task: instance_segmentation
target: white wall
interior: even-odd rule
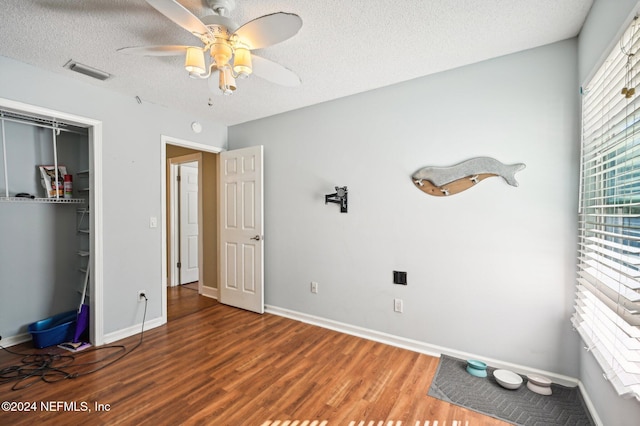
[[[579,83],[585,85],[595,70],[609,53],[610,49],[615,48],[622,31],[629,22],[633,12],[638,10],[638,0],[596,0],[592,8],[579,37]],[[582,349],[579,354],[580,378],[604,424],[610,426],[637,425],[640,418],[640,403],[635,400],[624,400],[618,396],[611,385],[603,378],[602,371],[592,354]]]
[[[109,81],[95,85],[76,80],[63,75],[48,72],[4,57],[0,57],[2,76],[0,80],[0,97],[102,121],[103,125],[102,163],[104,178],[103,198],[104,212],[104,333],[109,334],[140,323],[142,319],[142,305],[137,302],[137,289],[146,289],[149,297],[148,321],[161,318],[161,227],[149,229],[150,216],[161,217],[161,141],[161,135],[226,148],[227,127],[200,117],[192,117],[183,113],[145,102],[138,104],[134,98],[109,91]],[[201,134],[191,132],[190,122],[199,120],[204,127]],[[6,286],[2,284],[0,298],[12,298]],[[0,329],[5,329],[10,319],[3,316]],[[0,205],[0,221],[4,211]]]
[[[265,148],[265,295],[267,304],[478,355],[577,377],[577,335],[570,326],[574,289],[578,156],[578,97],[576,40],[571,40],[229,128],[230,148],[262,144]],[[491,156],[505,163],[524,162],[527,167],[516,176],[521,185],[517,188],[508,185],[500,178],[490,178],[467,191],[447,198],[431,197],[414,188],[410,176],[422,166],[447,166],[478,156]],[[341,214],[337,205],[324,205],[324,197],[337,185],[349,187],[349,213]],[[408,287],[392,285],[392,270],[408,271]],[[404,299],[404,314],[393,313],[393,298]],[[319,281],[319,294],[310,294],[309,282]]]

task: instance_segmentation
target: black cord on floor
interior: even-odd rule
[[[34,353],[30,354],[15,352],[1,345],[0,348],[13,355],[22,356],[21,364],[0,369],[0,385],[11,382],[16,382],[11,389],[15,391],[24,389],[40,381],[51,383],[67,379],[71,379],[91,374],[101,370],[113,364],[132,352],[142,344],[148,300],[143,294],[145,302],[140,338],[136,345],[129,350],[123,345],[112,345],[93,348],[77,353],[83,356],[88,353],[109,350],[116,350],[98,360],[81,363],[74,362],[82,358],[77,355],[45,353],[39,354]],[[78,367],[94,366],[99,365],[87,371],[77,371]]]

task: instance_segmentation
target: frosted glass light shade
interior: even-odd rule
[[[203,74],[205,71],[205,63],[204,54],[202,50],[198,48],[194,47],[188,47],[187,50],[185,60],[185,69],[190,73],[194,73]]]
[[[234,65],[233,69],[239,77],[244,78],[248,77],[252,72],[252,67],[251,54],[249,50],[244,48],[235,48]]]

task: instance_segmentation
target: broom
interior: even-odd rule
[[[84,303],[89,279],[90,265],[90,261],[87,265],[87,269],[85,275],[83,290],[81,299],[77,314],[76,325],[73,341],[72,342],[68,342],[58,345],[59,347],[75,352],[85,349],[91,346],[91,344],[87,342],[81,342],[80,339],[88,326],[89,320],[89,305]]]

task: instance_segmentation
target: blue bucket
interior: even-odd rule
[[[55,345],[72,340],[74,335],[77,311],[73,310],[68,312],[62,313],[33,323],[28,326],[28,332],[32,335],[33,343],[36,348],[42,348]]]

